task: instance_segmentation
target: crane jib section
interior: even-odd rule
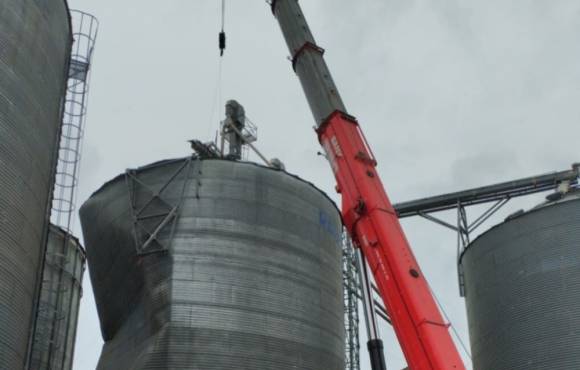
[[[448,331],[448,325],[442,317],[400,225],[398,218],[386,194],[376,169],[376,162],[355,118],[336,111],[318,130],[319,139],[333,168],[337,182],[337,190],[341,195],[343,220],[356,246],[362,249],[372,272],[382,297],[393,321],[393,326],[410,368],[414,370],[433,369],[464,369],[462,362]]]
[[[317,125],[319,140],[326,153],[337,181],[337,191],[342,195],[342,212],[345,225],[357,247],[361,249],[366,258],[392,321],[394,329],[411,370],[448,370],[465,368],[449,333],[448,326],[440,312],[401,227],[396,213],[388,198],[376,169],[377,163],[356,119],[348,114],[323,57],[324,50],[316,44],[297,0],[274,0],[271,4],[291,53],[293,67],[300,80]]]

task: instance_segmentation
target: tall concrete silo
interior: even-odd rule
[[[0,301],[0,369],[23,369],[27,361],[37,302],[47,229],[51,190],[53,185],[64,93],[68,71],[68,63],[72,38],[68,8],[65,0],[1,0],[0,5]]]
[[[43,288],[40,296],[36,329],[30,365],[30,369],[51,369],[66,370],[72,368],[72,364],[79,310],[80,299],[82,295],[82,280],[85,269],[85,252],[78,239],[68,233],[58,226],[50,225],[43,277]]]
[[[557,370],[580,369],[580,191],[576,191],[557,201],[552,201],[509,219],[478,237],[464,252],[461,261],[465,276],[466,301],[474,370]]]
[[[249,163],[224,160],[187,158],[161,162],[130,171],[106,184],[83,205],[80,212],[87,250],[89,268],[105,343],[99,363],[98,369],[177,369],[344,370],[344,335],[341,278],[340,216],[333,203],[312,185],[285,172]]]

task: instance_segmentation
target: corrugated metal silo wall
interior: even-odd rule
[[[72,366],[80,300],[82,295],[82,280],[85,268],[85,252],[77,239],[56,226],[51,225],[49,232],[41,293],[35,334],[33,340],[31,368],[37,370],[47,369],[70,370]]]
[[[70,20],[66,2],[62,0],[0,0],[0,329],[0,369],[17,370],[25,366],[30,335],[33,323],[47,228],[47,212],[52,189],[61,119],[61,109],[66,81],[71,42]]]
[[[537,209],[497,226],[476,239],[463,255],[462,262],[465,272],[466,300],[474,370],[561,370],[580,369],[580,200],[576,199]]]
[[[181,160],[153,164],[110,182],[88,200],[80,210],[91,278],[93,285],[105,343],[98,369],[177,369],[344,370],[344,336],[341,279],[340,217],[333,203],[312,185],[288,174],[252,164],[217,160]],[[180,207],[176,221],[163,222],[176,206]],[[161,224],[160,233],[154,242],[145,245],[153,233]]]

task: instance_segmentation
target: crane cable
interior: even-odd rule
[[[456,328],[451,321],[449,316],[446,311],[443,305],[428,282],[428,288],[434,298],[442,313],[452,330],[460,344],[464,352],[470,360],[472,360],[472,356],[467,346],[459,333]]]

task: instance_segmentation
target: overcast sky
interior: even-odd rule
[[[302,5],[319,44],[327,49],[326,58],[350,113],[358,118],[379,161],[379,169],[392,201],[397,202],[567,168],[580,158],[578,142],[580,138],[580,3],[576,0],[497,0],[475,1],[445,0],[302,0]],[[219,0],[98,0],[69,0],[70,7],[96,14],[101,25],[94,63],[78,205],[103,183],[127,169],[166,158],[187,156],[190,152],[186,140],[193,138],[208,140],[214,136],[226,99],[235,98],[245,106],[248,115],[259,127],[259,148],[270,157],[282,158],[289,171],[307,179],[334,197],[334,179],[326,162],[316,154],[320,147],[312,130],[313,121],[299,83],[287,59],[288,52],[277,24],[264,1],[228,0],[227,20],[228,46],[223,63],[222,93],[216,93],[218,70],[217,34],[220,26]],[[464,341],[468,341],[464,302],[458,296],[454,234],[422,219],[402,222],[426,276]],[[88,274],[85,279],[76,352],[75,370],[93,369],[97,362],[102,342]],[[388,369],[403,369],[404,361],[389,327],[383,326]],[[538,196],[512,202],[488,226],[520,208],[527,208],[542,199]],[[362,369],[369,370],[364,356]],[[440,216],[452,220],[453,213]]]

